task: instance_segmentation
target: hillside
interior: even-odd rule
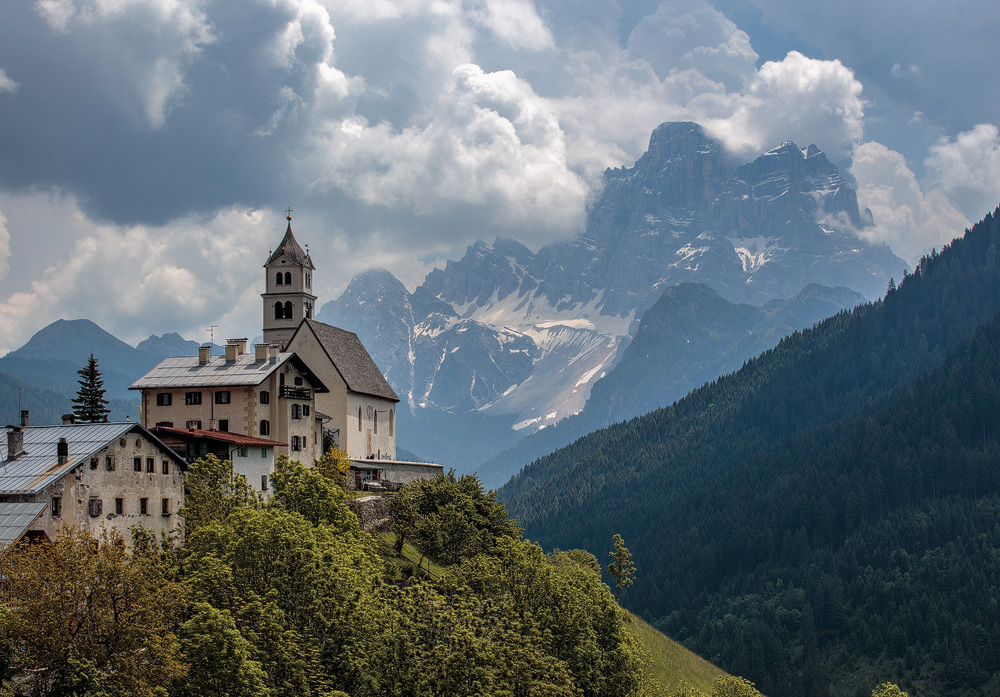
[[[928,693],[976,688],[992,669],[981,636],[996,636],[996,575],[989,565],[1000,543],[995,525],[971,513],[995,505],[997,443],[1000,323],[978,329],[1000,312],[999,225],[994,213],[938,254],[933,254],[881,301],[838,314],[811,330],[795,334],[738,371],[696,391],[669,408],[599,431],[529,466],[500,492],[529,537],[547,546],[596,548],[615,531],[623,534],[646,578],[629,598],[632,608],[730,671],[747,675],[767,694],[825,694],[831,677],[851,671],[863,662],[881,661],[911,685],[925,680]],[[968,569],[961,582],[945,573],[946,568]],[[937,536],[926,534],[935,520]]]

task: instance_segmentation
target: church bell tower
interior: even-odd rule
[[[284,348],[303,319],[314,317],[316,296],[312,294],[314,267],[308,252],[303,250],[296,241],[291,228],[291,209],[287,209],[288,225],[284,236],[276,249],[272,252],[264,265],[266,277],[265,292],[261,294],[263,301],[263,343],[277,344]]]

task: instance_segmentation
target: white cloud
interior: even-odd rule
[[[526,227],[567,232],[580,224],[587,190],[583,182],[567,165],[564,135],[550,104],[509,71],[486,73],[476,64],[456,67],[450,89],[426,116],[426,124],[397,130],[385,121],[372,125],[360,118],[328,123],[315,144],[309,168],[320,173],[315,184],[321,187],[337,187],[369,204],[386,207],[405,206],[418,215],[442,215],[451,207],[476,206],[494,225],[511,230]]]
[[[661,3],[655,12],[644,17],[631,32],[626,46],[631,58],[647,60],[661,78],[676,72],[693,69],[709,80],[722,83],[731,91],[742,89],[754,73],[758,56],[751,46],[749,36],[704,0],[682,0]]]
[[[0,93],[5,92],[13,92],[17,90],[19,83],[10,78],[3,69],[0,69]]]
[[[530,0],[479,0],[471,4],[473,16],[482,26],[486,27],[511,48],[537,51],[554,47],[554,38],[539,16]]]
[[[939,189],[924,192],[902,155],[877,142],[867,142],[855,148],[851,172],[858,182],[858,199],[861,206],[871,209],[876,227],[863,229],[861,235],[870,241],[887,243],[895,253],[912,265],[933,247],[939,248],[961,234],[969,222],[968,218],[953,206],[945,192]]]
[[[705,125],[732,149],[747,156],[791,139],[802,146],[813,143],[835,158],[847,155],[863,138],[865,102],[862,97],[862,86],[851,71],[838,61],[815,60],[793,50],[781,61],[770,61],[763,64],[745,93],[729,101],[711,97],[711,103],[731,108],[733,112],[717,117],[706,110]],[[693,102],[694,110],[699,111],[705,96],[699,95]]]
[[[996,126],[990,123],[983,123],[952,138],[943,137],[931,146],[929,155],[924,163],[932,183],[942,189],[970,220],[977,220],[995,209],[1000,202],[1000,132]]]

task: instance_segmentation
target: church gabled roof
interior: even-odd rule
[[[348,388],[352,392],[380,397],[398,402],[399,398],[387,381],[356,334],[312,319],[305,319],[296,331],[296,336],[305,326],[312,331]],[[289,345],[294,342],[294,336]]]
[[[268,259],[264,266],[269,266],[283,256],[293,263],[305,266],[313,270],[314,268],[310,257],[297,242],[293,234],[289,220],[285,235],[277,247]]]

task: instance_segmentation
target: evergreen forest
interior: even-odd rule
[[[616,531],[627,541],[639,570],[634,586],[621,594],[624,605],[729,672],[746,676],[770,697],[865,694],[883,676],[918,694],[996,694],[1000,687],[1000,385],[1000,209],[940,251],[931,253],[897,284],[891,282],[884,299],[846,311],[781,341],[778,346],[668,407],[594,433],[526,467],[499,492],[529,537],[544,546],[597,548]]]

